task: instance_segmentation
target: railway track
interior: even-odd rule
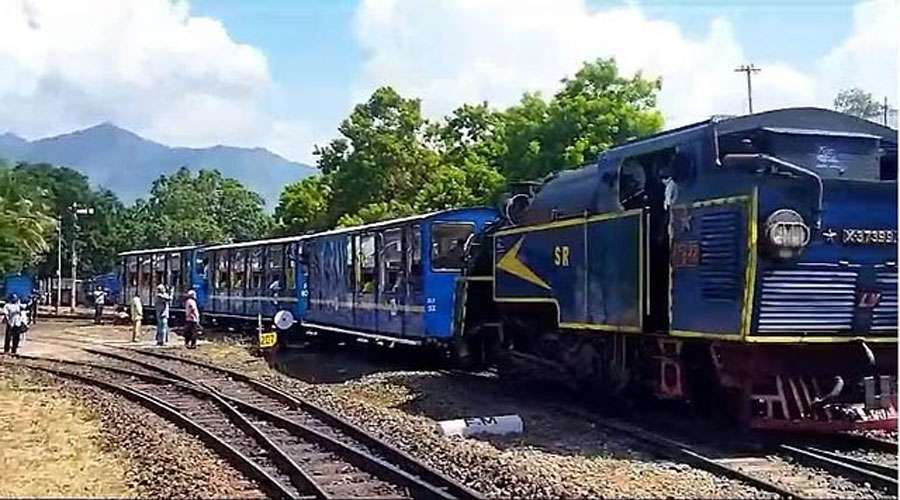
[[[732,444],[715,446],[700,444],[689,438],[688,442],[652,431],[652,426],[626,424],[614,419],[606,419],[591,413],[566,407],[556,409],[590,421],[615,433],[626,436],[654,450],[658,455],[733,479],[785,498],[818,498],[835,495],[827,476],[833,475],[859,484],[865,490],[878,494],[897,496],[897,465],[887,465],[858,458],[842,452],[800,443],[747,443],[746,449],[737,449]],[[359,429],[332,416],[323,415],[321,410],[243,374],[197,361],[154,351],[139,351],[119,347],[116,353],[81,347],[87,352],[162,373],[169,377],[192,382],[219,392],[234,404],[247,400],[274,413],[284,413],[308,426],[320,429],[336,440],[343,441],[356,439],[357,446],[373,455],[385,456],[378,442],[373,444],[368,436],[358,437]],[[859,448],[868,445],[878,451],[890,449],[891,442],[866,440],[858,436],[832,436],[832,444]]]
[[[654,454],[750,485],[783,498],[812,498],[835,497],[831,479],[858,484],[863,496],[897,496],[896,443],[854,435],[836,435],[824,440],[817,438],[812,440],[815,446],[808,444],[809,440],[776,441],[742,438],[735,435],[720,436],[718,432],[697,432],[696,425],[693,433],[679,432],[679,426],[670,420],[660,422],[650,418],[635,423],[612,417],[605,417],[571,403],[548,405],[555,410],[573,417],[588,421],[613,434],[626,437],[651,450]],[[458,370],[441,370],[444,374],[470,381],[484,382],[480,377]],[[868,454],[880,455],[884,463],[859,458]],[[707,434],[704,440],[697,435]],[[659,432],[653,429],[666,429]]]
[[[295,469],[297,488],[303,491],[311,491],[315,498],[405,497],[424,498],[479,498],[479,494],[434,470],[359,428],[328,412],[266,384],[249,378],[239,373],[158,353],[119,348],[114,352],[89,347],[78,341],[54,338],[45,341],[69,346],[117,363],[116,369],[131,373],[137,366],[142,373],[153,372],[165,378],[198,388],[219,398],[262,434],[261,438],[267,439],[284,452],[279,454],[282,464]]]

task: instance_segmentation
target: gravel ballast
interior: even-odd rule
[[[173,353],[214,363],[254,375],[274,385],[334,412],[487,496],[497,498],[522,497],[589,497],[750,498],[771,496],[748,486],[681,464],[653,459],[622,436],[611,436],[583,421],[563,416],[552,410],[506,400],[486,385],[484,390],[470,386],[460,391],[457,383],[438,372],[384,372],[334,384],[311,384],[279,373],[238,345],[215,344],[202,347],[195,352],[177,351]],[[459,411],[458,416],[476,416],[472,412],[487,410],[514,410],[524,418],[526,432],[518,437],[480,439],[443,436],[436,431],[436,420],[420,413],[439,415]],[[456,400],[456,408],[449,408],[449,401],[438,401],[426,408],[420,402],[440,393],[451,394],[446,399]],[[409,378],[424,378],[428,393],[419,392]]]
[[[101,422],[103,446],[118,453],[127,462],[126,482],[139,498],[263,498],[263,494],[237,470],[216,455],[199,440],[153,412],[123,398],[96,388],[32,371],[34,378],[77,398]]]

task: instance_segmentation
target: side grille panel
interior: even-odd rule
[[[783,270],[766,270],[763,275],[758,328],[759,332],[789,332],[848,331],[852,329],[856,295],[857,271],[845,268],[811,267],[807,269]]]
[[[739,213],[734,211],[705,214],[701,218],[700,229],[700,261],[699,272],[701,279],[701,288],[702,297],[707,300],[733,302],[738,300],[742,286],[740,269],[739,236],[741,229],[741,219]]]
[[[898,313],[897,290],[898,276],[896,271],[882,271],[877,273],[876,278],[876,287],[882,294],[879,302],[873,310],[871,331],[896,331],[898,327]]]

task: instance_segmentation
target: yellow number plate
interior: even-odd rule
[[[277,332],[259,333],[259,346],[263,348],[273,347],[277,342]]]

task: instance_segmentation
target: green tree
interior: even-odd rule
[[[286,186],[280,195],[279,203],[275,211],[275,218],[282,224],[281,233],[294,234],[327,227],[325,217],[328,211],[331,200],[331,187],[327,178],[321,175],[316,175]]]
[[[50,214],[51,211],[46,192],[32,185],[25,183],[22,174],[5,167],[0,169],[0,272],[4,273],[17,271],[36,263],[50,248],[48,241],[56,226],[56,222]]]
[[[273,225],[272,219],[264,210],[264,202],[258,194],[245,188],[239,181],[223,177],[217,170],[201,170],[195,175],[188,169],[183,167],[170,176],[162,175],[153,183],[147,200],[139,199],[130,207],[123,223],[125,229],[123,238],[134,248],[140,247],[232,242],[254,239],[267,235]]]
[[[872,119],[880,117],[883,112],[883,104],[875,100],[871,93],[869,93],[860,88],[851,88],[840,91],[835,98],[833,104],[835,110],[862,118],[867,119]]]
[[[115,194],[105,189],[92,189],[86,176],[70,168],[59,167],[44,163],[37,164],[19,163],[14,170],[22,183],[42,191],[51,216],[62,220],[63,248],[63,263],[65,270],[70,268],[71,245],[76,245],[79,256],[79,273],[89,275],[107,272],[113,269],[116,254],[125,249],[121,240],[117,237],[125,208]],[[56,269],[57,234],[53,233],[50,240],[50,252],[37,268],[38,274],[45,275],[53,274]],[[93,208],[94,214],[75,218],[71,209],[74,205]]]
[[[584,64],[574,77],[562,79],[563,87],[548,103],[538,94],[526,94],[518,105],[505,111],[505,131],[509,151],[500,159],[499,170],[511,180],[533,180],[555,171],[575,167],[594,160],[602,151],[616,144],[654,133],[661,129],[663,122],[662,114],[656,109],[656,96],[661,87],[660,79],[645,79],[639,72],[630,78],[620,77],[616,62],[609,58]]]
[[[628,78],[619,75],[616,62],[606,58],[585,64],[572,78],[562,80],[563,88],[548,101],[537,93],[526,93],[518,104],[500,112],[485,103],[461,106],[444,119],[433,123],[422,118],[419,100],[405,98],[389,87],[378,88],[366,102],[358,105],[339,128],[341,136],[315,151],[322,177],[286,186],[276,213],[285,229],[304,230],[364,223],[428,211],[492,203],[505,188],[508,181],[534,180],[559,170],[575,167],[595,159],[599,153],[615,144],[659,131],[663,119],[656,107],[656,96],[662,84],[659,79],[645,79],[640,73]]]
[[[354,214],[366,205],[393,200],[409,201],[429,170],[438,164],[438,155],[424,144],[427,124],[421,114],[419,99],[405,99],[388,86],[376,90],[366,102],[356,106],[349,117],[340,124],[339,131],[342,136],[323,148],[316,148],[317,163],[322,173],[328,177],[331,190],[331,202],[325,219],[328,224],[333,224],[346,213]]]

